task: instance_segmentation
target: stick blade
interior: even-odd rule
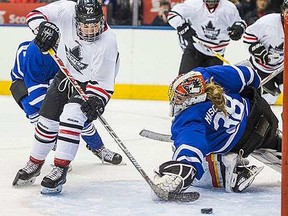
[[[140,131],[139,135],[143,137],[159,141],[166,142],[172,142],[171,137],[170,135],[164,134],[159,133],[145,129],[144,129]]]
[[[176,193],[170,192],[163,190],[157,186],[153,183],[150,184],[151,188],[157,197],[158,197],[162,200],[170,202],[191,202],[195,201],[199,199],[200,195],[198,192],[188,192]]]
[[[177,193],[169,193],[168,197],[168,201],[181,202],[193,202],[199,199],[200,198],[200,194],[199,193],[194,191],[195,192],[188,192],[176,194]]]

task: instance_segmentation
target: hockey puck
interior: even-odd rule
[[[213,209],[211,208],[202,208],[201,211],[202,214],[212,214],[213,213]]]

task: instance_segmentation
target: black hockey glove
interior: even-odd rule
[[[247,27],[243,24],[245,23],[239,22],[235,22],[232,26],[227,29],[228,30],[228,34],[231,39],[233,40],[237,40],[241,39],[242,36],[246,28]]]
[[[96,96],[91,96],[93,97],[89,97],[87,101],[85,101],[81,104],[81,108],[82,112],[86,115],[87,119],[91,122],[94,120],[96,120],[98,116],[102,115],[104,111],[105,105],[105,104],[101,98]]]
[[[265,48],[262,43],[258,42],[251,44],[248,49],[249,51],[256,59],[257,60],[261,63],[264,64],[268,64],[269,61],[268,54],[267,50]]]
[[[44,21],[39,26],[38,34],[37,34],[35,39],[34,42],[39,48],[41,52],[46,52],[51,48],[52,48],[56,51],[58,46],[59,34],[60,32],[58,27],[54,24],[50,22]]]
[[[177,28],[178,34],[184,38],[182,39],[188,40],[186,41],[193,43],[194,41],[192,37],[197,35],[195,31],[191,26],[189,23],[185,22],[184,24],[178,27]]]

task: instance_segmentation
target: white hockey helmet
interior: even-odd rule
[[[201,72],[192,71],[191,72],[184,74],[178,76],[171,84],[169,88],[168,94],[170,105],[170,116],[174,116],[179,114],[182,111],[188,107],[192,105],[200,102],[205,101],[207,96],[205,92],[206,88],[205,82]]]
[[[100,35],[104,30],[105,22],[101,4],[96,0],[78,0],[75,6],[75,10],[76,14],[75,18],[76,22],[77,35],[82,39],[89,42],[92,42],[98,39]]]

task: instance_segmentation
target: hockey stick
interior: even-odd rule
[[[160,199],[168,201],[191,202],[197,200],[200,196],[201,195],[197,192],[175,193],[168,192],[163,190],[156,185],[154,183],[145,172],[138,163],[114,131],[103,117],[104,116],[98,116],[99,121],[100,121],[106,130],[107,130],[114,140],[129,159],[137,170],[148,184],[153,191]],[[82,98],[84,101],[88,101],[88,97],[83,90],[65,66],[61,59],[57,56],[53,49],[49,49],[48,52],[57,64],[62,72],[63,72],[72,84],[73,86]]]
[[[273,78],[282,72],[283,72],[284,68],[284,64],[282,63],[280,67],[276,70],[270,74],[261,81],[261,85],[263,86],[264,85],[268,82]]]
[[[206,48],[209,52],[213,53],[213,55],[225,63],[229,65],[233,65],[221,55],[217,52],[212,49],[196,37],[194,36],[192,36],[192,39],[197,43],[201,45]]]
[[[256,150],[250,154],[252,157],[268,166],[276,171],[281,173],[281,162],[279,162],[280,160],[272,153],[275,153],[275,151],[271,149],[258,149]],[[139,135],[146,138],[151,139],[158,141],[167,142],[173,142],[170,135],[166,134],[159,133],[145,129],[141,130],[143,131],[140,131]]]

